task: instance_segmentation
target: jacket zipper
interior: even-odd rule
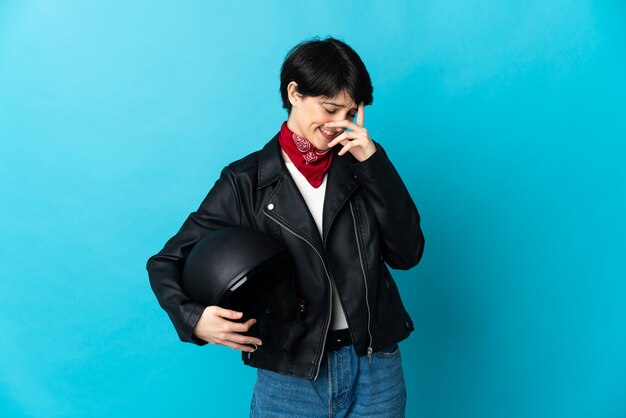
[[[287,230],[288,231],[297,237],[301,239],[311,246],[321,259],[327,279],[328,279],[330,292],[329,306],[332,306],[332,293],[333,295],[332,283],[326,265],[322,256],[313,245],[305,238],[298,234],[278,220],[264,211],[264,214]],[[329,313],[327,322],[325,326],[323,345],[321,347],[325,347],[328,331],[330,325],[331,319],[331,314]],[[321,363],[323,356],[323,352],[318,358],[316,365],[316,369],[315,374],[313,378],[315,380],[318,376]]]
[[[371,332],[371,316],[369,302],[368,297],[368,293],[367,278],[362,259],[362,255],[359,241],[358,237],[358,233],[356,223],[356,219],[353,208],[351,200],[349,203],[354,225],[355,235],[361,268],[363,275],[365,290],[365,298],[368,315],[368,323],[369,345],[367,349],[368,361],[371,364],[371,356],[373,351],[372,344],[373,339]]]

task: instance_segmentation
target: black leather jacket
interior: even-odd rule
[[[191,301],[182,291],[179,281],[185,258],[195,243],[207,232],[225,226],[249,226],[278,238],[285,244],[293,257],[296,267],[296,290],[306,302],[304,322],[307,331],[290,355],[274,363],[255,366],[310,379],[317,378],[331,318],[332,280],[336,284],[357,355],[367,355],[405,339],[413,329],[413,323],[403,305],[396,285],[387,267],[405,270],[417,265],[423,255],[424,243],[418,211],[405,186],[380,144],[374,141],[378,150],[365,161],[359,162],[348,152],[341,157],[336,154],[342,147],[333,147],[333,162],[329,170],[323,212],[323,237],[319,233],[309,210],[282,159],[277,133],[262,149],[228,165],[195,212],[191,213],[177,233],[167,241],[163,249],[148,260],[147,267],[151,285],[160,305],[170,317],[181,340],[203,346],[206,342],[192,335],[192,330],[206,306]]]

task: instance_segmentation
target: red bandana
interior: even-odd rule
[[[318,188],[322,183],[324,174],[327,172],[331,165],[333,153],[331,152],[329,147],[325,150],[320,150],[313,145],[309,140],[291,131],[287,126],[287,120],[282,125],[279,134],[279,142],[281,146],[295,166],[305,177],[314,188]]]

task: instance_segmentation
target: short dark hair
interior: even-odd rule
[[[369,74],[359,55],[346,43],[331,37],[321,40],[316,37],[311,40],[304,41],[296,45],[289,51],[281,68],[280,81],[280,91],[284,108],[290,113],[292,107],[288,97],[287,86],[292,81],[296,82],[298,92],[305,96],[319,96],[334,97],[344,89],[357,105],[361,102],[369,106],[373,101],[373,88]]]

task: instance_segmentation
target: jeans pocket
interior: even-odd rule
[[[373,355],[382,358],[393,358],[398,356],[400,352],[399,350],[399,346],[397,343],[390,346],[382,349],[373,353]]]

